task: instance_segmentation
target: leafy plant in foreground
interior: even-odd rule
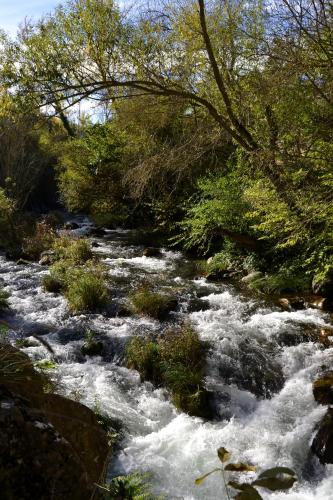
[[[137,472],[124,476],[119,476],[112,479],[110,483],[104,486],[99,486],[103,494],[105,500],[113,500],[117,499],[126,500],[157,500],[157,497],[152,494],[150,490],[150,485],[148,482],[149,478],[149,474],[141,474]]]
[[[255,486],[262,487],[274,491],[284,491],[290,489],[297,480],[296,474],[292,469],[285,467],[276,467],[265,470],[253,481],[249,483],[242,483],[232,480],[227,481],[225,472],[244,473],[252,473],[257,471],[255,466],[242,463],[230,463],[231,453],[221,446],[217,451],[218,458],[223,464],[228,463],[223,467],[216,468],[195,480],[195,485],[200,485],[211,475],[219,471],[222,475],[227,497],[230,500],[230,495],[228,486],[240,492],[234,498],[237,500],[263,500]]]

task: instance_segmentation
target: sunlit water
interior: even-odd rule
[[[19,266],[0,257],[0,278],[11,293],[10,303],[14,314],[7,318],[12,327],[11,340],[37,334],[43,336],[54,350],[58,364],[53,374],[59,391],[92,407],[97,407],[122,423],[124,436],[109,468],[109,477],[138,470],[151,472],[154,491],[168,499],[204,499],[211,500],[226,498],[221,479],[218,475],[211,476],[200,486],[194,486],[194,478],[220,465],[215,452],[222,445],[232,452],[235,460],[253,463],[262,469],[278,465],[289,466],[296,470],[300,479],[288,493],[271,493],[261,490],[264,500],[333,500],[333,466],[323,467],[309,452],[315,426],[326,410],[313,400],[312,382],[322,369],[333,365],[332,351],[310,341],[300,343],[283,341],[286,335],[291,338],[329,324],[329,317],[313,309],[294,312],[285,312],[242,296],[230,285],[218,285],[194,278],[190,271],[191,266],[180,253],[163,251],[161,258],[142,257],[143,247],[128,245],[129,231],[109,231],[95,250],[109,268],[110,283],[115,303],[122,300],[141,279],[148,279],[160,289],[174,289],[179,297],[179,308],[169,321],[179,322],[189,318],[203,341],[209,342],[206,386],[214,395],[216,418],[210,422],[178,412],[171,403],[166,390],[154,388],[151,383],[141,383],[138,373],[124,367],[124,347],[131,336],[164,330],[167,326],[146,318],[93,315],[70,315],[65,299],[60,295],[43,292],[40,282],[47,269],[36,264]],[[79,352],[84,338],[83,332],[88,327],[98,332],[105,345],[104,357],[85,357]],[[34,360],[49,359],[51,355],[44,346],[37,345],[24,349]],[[75,233],[85,233],[85,224]]]

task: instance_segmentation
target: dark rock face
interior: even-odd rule
[[[90,235],[93,236],[98,237],[102,237],[106,235],[107,234],[105,229],[100,227],[95,227],[90,230]]]
[[[318,282],[313,282],[312,287],[314,293],[330,299],[333,299],[333,270],[332,270],[327,273],[325,278],[322,280]]]
[[[146,247],[143,252],[143,256],[150,257],[157,257],[161,256],[161,253],[159,248],[153,247]]]
[[[314,438],[312,443],[311,448],[313,452],[319,459],[322,464],[333,464],[333,408],[329,408],[327,412],[319,424],[319,427],[317,433]]]
[[[230,279],[236,275],[238,273],[234,270],[216,270],[218,271],[213,271],[209,272],[206,276],[207,281],[211,281],[209,282],[216,281],[222,281]]]
[[[52,498],[82,500],[89,499],[93,491],[88,482],[88,478],[83,466],[72,447],[47,420],[44,415],[25,399],[0,386],[0,473],[1,495],[2,500],[32,499],[47,500]]]
[[[110,452],[106,433],[98,422],[98,418],[93,411],[81,404],[56,394],[45,394],[43,388],[45,377],[37,372],[26,355],[10,345],[4,344],[0,346],[1,373],[0,386],[0,471],[1,499],[7,500],[47,500],[51,499],[80,500],[90,499],[95,488],[94,483],[104,482],[101,478],[106,460]],[[17,371],[13,372],[9,369],[14,363]]]
[[[75,230],[79,228],[79,225],[77,223],[73,222],[66,222],[64,225],[64,229],[67,230]]]
[[[333,372],[328,372],[318,379],[313,383],[313,394],[316,401],[321,404],[328,405],[333,404]]]

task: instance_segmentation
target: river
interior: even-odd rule
[[[64,296],[43,292],[40,279],[49,271],[38,264],[18,265],[0,256],[0,278],[11,295],[10,302],[13,313],[7,319],[11,326],[9,336],[11,341],[36,334],[43,336],[54,350],[57,361],[56,369],[50,370],[59,392],[82,402],[92,408],[98,408],[123,424],[123,437],[109,467],[109,476],[137,471],[150,471],[154,492],[168,499],[199,499],[212,500],[226,498],[220,476],[212,475],[200,486],[194,486],[195,478],[220,465],[215,451],[222,445],[232,452],[234,460],[256,464],[261,469],[281,465],[294,468],[300,479],[288,493],[261,491],[263,498],[271,500],[333,500],[333,466],[323,467],[309,452],[315,426],[327,409],[315,402],[312,393],[312,382],[324,367],[332,367],[333,352],[310,340],[308,333],[330,325],[330,317],[315,309],[288,312],[242,293],[230,284],[210,284],[203,278],[196,278],[191,263],[180,253],[163,250],[161,257],[143,257],[143,246],[131,243],[132,231],[111,230],[102,238],[93,238],[101,245],[94,249],[108,267],[114,304],[120,303],[141,279],[148,279],[159,290],[175,290],[180,299],[178,310],[170,317],[170,322],[189,320],[209,347],[205,386],[214,394],[215,419],[208,422],[177,411],[163,388],[154,388],[151,383],[140,381],[139,373],[124,366],[124,347],[131,336],[164,330],[168,325],[154,320],[133,316],[126,317],[109,314],[70,315]],[[96,331],[105,346],[103,356],[85,357],[80,351],[86,327]],[[34,360],[49,359],[51,355],[44,346],[37,344],[23,349]],[[82,219],[78,233],[84,234],[89,228],[89,222]]]

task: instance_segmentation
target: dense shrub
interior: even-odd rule
[[[177,304],[177,300],[172,296],[165,294],[154,292],[147,287],[143,287],[130,295],[130,299],[132,307],[134,313],[149,316],[156,319],[163,319],[167,316],[169,312],[175,308]]]
[[[53,246],[57,259],[65,259],[69,260],[73,264],[83,264],[89,260],[92,259],[93,255],[91,249],[90,241],[86,238],[74,239],[67,237],[62,237],[55,240]]]
[[[57,279],[51,275],[47,275],[43,277],[42,281],[42,285],[45,291],[55,293],[61,291],[63,285],[62,282]]]
[[[55,229],[44,220],[37,223],[36,226],[35,231],[32,235],[25,238],[23,242],[23,247],[24,253],[34,260],[38,260],[42,252],[50,249],[52,246],[56,237]]]
[[[258,292],[266,294],[277,294],[286,293],[305,292],[311,290],[311,282],[308,275],[296,268],[291,264],[286,264],[280,268],[280,269],[277,273],[263,276],[256,277],[248,283],[250,288]]]
[[[157,339],[134,337],[127,346],[127,362],[129,367],[138,370],[143,380],[151,380],[155,385],[164,385],[170,390],[172,399],[176,407],[192,415],[207,417],[211,414],[203,381],[204,353],[198,335],[189,325],[185,325],[180,331],[169,331],[163,336]]]

